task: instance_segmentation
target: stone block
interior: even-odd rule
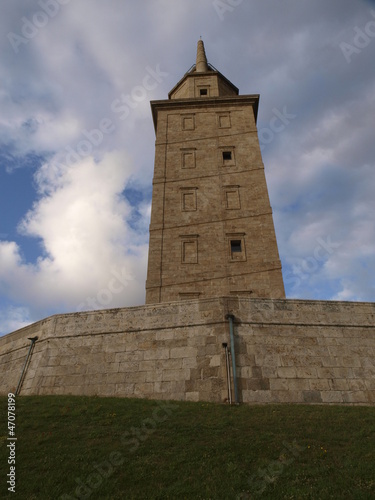
[[[58,356],[54,357],[49,357],[47,361],[47,366],[51,366],[52,367],[61,365],[60,364],[60,357]]]
[[[188,347],[195,347],[200,348],[206,345],[205,337],[203,336],[201,336],[197,337],[196,336],[188,338],[186,343]]]
[[[190,378],[190,370],[188,369],[180,369],[178,370],[163,370],[163,376],[162,380],[165,381],[187,380]]]
[[[148,371],[155,370],[157,366],[157,360],[148,360],[146,361],[141,361],[138,363],[138,367],[139,371]]]
[[[289,382],[289,390],[294,391],[299,391],[310,390],[310,384],[308,379],[287,379]]]
[[[149,350],[144,351],[144,360],[152,360],[169,359],[170,356],[169,349],[163,348],[165,349],[161,349]],[[174,357],[176,356],[171,356]]]
[[[123,381],[127,383],[141,383],[146,381],[146,374],[147,372],[125,372],[121,375],[123,375]],[[117,374],[120,376],[121,374],[122,373]]]
[[[277,378],[278,376],[277,371],[277,367],[263,366],[265,367],[261,367],[261,372],[263,377],[268,378]],[[253,371],[253,376],[255,376],[254,372]]]
[[[297,378],[316,378],[317,376],[317,372],[316,368],[304,367],[297,367],[296,370],[296,374]]]
[[[368,403],[368,395],[366,391],[362,391],[358,390],[360,391],[346,391],[342,393],[343,395],[343,402],[350,403],[361,403],[363,404]]]
[[[197,392],[186,392],[185,396],[185,400],[188,401],[198,402],[199,400],[199,392],[195,391]]]
[[[125,383],[127,379],[127,375],[124,373],[108,373],[106,376],[106,383],[111,385],[112,384],[121,384]]]
[[[148,396],[152,395],[154,391],[154,383],[150,382],[146,382],[142,383],[135,383],[134,386],[134,395],[137,396],[142,396],[140,395]]]
[[[155,338],[157,340],[173,340],[175,337],[175,331],[173,330],[164,330],[156,333]]]
[[[155,382],[154,383],[154,393],[158,394],[161,393],[168,393],[168,394],[172,393],[172,384],[171,382],[157,381]]]
[[[321,391],[321,396],[323,404],[324,403],[341,403],[344,401],[343,398],[343,392],[341,391],[336,391],[330,390],[332,391]]]
[[[175,359],[170,358],[169,360],[158,360],[156,363],[156,369],[160,370],[167,369],[173,369],[177,370],[180,369],[185,368],[184,363],[185,360],[181,358]],[[186,358],[189,359],[195,359],[193,358]]]
[[[303,392],[302,390],[303,401],[306,403],[321,403],[322,401],[322,399],[320,391],[316,390],[304,390]]]
[[[371,378],[373,379],[365,380],[366,389],[369,391],[375,391],[375,378]]]
[[[219,367],[221,364],[221,355],[215,355],[210,358],[210,367]]]
[[[329,385],[329,389],[336,391],[344,391],[349,390],[349,384],[347,379],[335,378],[331,379],[322,380],[322,382],[326,381]]]
[[[162,381],[163,379],[163,371],[161,370],[156,370],[154,371],[146,371],[145,380],[147,382],[155,382]]]
[[[277,370],[278,376],[281,378],[296,378],[296,369],[293,367],[278,367]]]
[[[115,355],[115,362],[132,361],[140,361],[144,359],[144,353],[142,352],[138,352],[134,350],[126,352],[117,352]]]
[[[289,390],[289,384],[291,379],[271,378],[270,380],[269,378],[270,384],[270,390],[272,391]]]
[[[208,356],[210,356],[218,354],[220,352],[219,347],[215,344],[209,344],[204,347],[202,347],[199,351],[200,354],[204,354]]]
[[[251,390],[269,390],[270,388],[270,379],[261,378],[259,379],[249,379],[247,380],[246,389]]]
[[[273,395],[272,397],[272,392],[267,390],[254,390],[256,391],[249,390],[245,390],[243,391],[242,392],[242,401],[245,403],[269,403],[274,402]]]
[[[135,361],[124,361],[119,363],[119,372],[135,372],[139,370],[139,362]]]
[[[336,357],[331,357],[324,356],[322,359],[323,367],[336,367],[343,366],[342,364],[342,360]]]
[[[310,389],[314,391],[319,391],[324,390],[326,391],[331,389],[331,387],[328,380],[326,379],[310,379],[308,380],[310,388]]]
[[[183,358],[182,361],[182,367],[185,368],[197,368],[198,364],[197,358]]]
[[[197,356],[197,348],[193,347],[186,347],[188,346],[184,347],[171,348],[170,352],[170,356],[172,359],[177,358],[189,358],[189,357],[193,358]]]
[[[274,391],[272,394],[272,402],[283,403],[300,403],[304,402],[303,400],[302,391],[281,390],[279,391]]]
[[[349,391],[366,391],[367,389],[366,383],[364,380],[356,379],[349,379],[348,381],[348,385]]]
[[[134,386],[135,384],[122,383],[119,384],[115,384],[115,395],[117,396],[121,396],[130,397],[134,395]]]

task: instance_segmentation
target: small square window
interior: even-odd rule
[[[235,166],[236,162],[235,161],[235,148],[234,146],[230,146],[226,145],[228,146],[219,147],[218,150],[218,159],[219,165],[223,166],[224,167],[228,167]]]
[[[200,90],[200,96],[207,96],[208,94],[208,89],[204,88],[203,88],[201,89]]]
[[[228,255],[229,261],[234,263],[237,262],[246,261],[246,253],[245,244],[244,233],[235,233],[237,234],[226,235],[229,236],[227,241],[228,243]]]
[[[242,252],[242,249],[241,240],[231,240],[230,244],[231,246],[231,252],[233,253],[238,252]]]

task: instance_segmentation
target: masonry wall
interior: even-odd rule
[[[189,101],[156,101],[153,105],[156,110],[158,118],[149,248],[148,271],[146,286],[146,304],[163,303],[182,298],[204,298],[246,293],[252,297],[284,298],[285,294],[278,250],[254,115],[255,96],[240,96],[229,99],[205,99]],[[240,241],[240,251],[231,252],[231,241]],[[184,129],[184,117],[189,117],[189,127]],[[223,152],[230,154],[232,159],[224,160]]]
[[[38,336],[20,395],[43,394],[72,394],[222,402],[227,398],[225,358],[222,342],[229,342],[229,327],[225,315],[231,312],[235,317],[236,360],[240,401],[246,403],[267,403],[271,402],[375,404],[375,303],[359,303],[287,300],[283,299],[254,299],[234,297],[186,301],[129,308],[60,315],[51,317],[0,338],[0,394],[15,391],[30,344],[28,337]]]

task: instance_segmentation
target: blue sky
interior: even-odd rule
[[[197,39],[202,35],[209,61],[240,89],[241,94],[260,93],[258,127],[287,294],[291,298],[367,301],[375,301],[375,217],[375,165],[375,2],[362,0],[261,0],[199,0],[144,0],[137,2],[114,0],[70,0],[3,1],[0,25],[0,104],[0,335],[56,313],[144,304],[155,139],[149,101],[164,98],[195,61]]]

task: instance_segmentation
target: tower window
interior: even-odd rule
[[[228,250],[228,258],[230,262],[235,262],[246,261],[245,237],[245,233],[233,233],[231,234],[227,234]]]
[[[228,167],[235,166],[236,163],[235,158],[235,147],[230,145],[226,145],[218,148],[218,157],[219,165],[223,166],[224,167]]]
[[[240,252],[242,251],[242,247],[241,240],[231,240],[230,244],[231,246],[231,253]]]
[[[207,96],[208,94],[208,89],[206,88],[201,88],[200,91],[200,96]]]

